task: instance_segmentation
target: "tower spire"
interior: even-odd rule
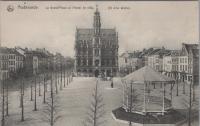
[[[98,5],[96,5],[96,12],[98,12]]]
[[[94,29],[94,33],[95,35],[99,35],[100,33],[101,24],[100,17],[100,13],[98,9],[98,5],[96,5],[96,10],[94,14],[94,24],[93,25]]]

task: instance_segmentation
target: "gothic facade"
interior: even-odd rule
[[[85,29],[81,28],[76,28],[75,43],[75,71],[78,77],[79,76],[99,76],[99,75],[108,77],[115,76],[117,75],[118,69],[118,33],[117,33],[115,28],[111,29],[109,29],[101,28],[101,24],[100,13],[97,8],[94,14],[93,28],[89,28]]]

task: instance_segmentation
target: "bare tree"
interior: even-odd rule
[[[189,92],[188,96],[187,93],[184,98],[182,100],[183,102],[182,103],[186,109],[186,112],[185,112],[187,119],[188,122],[188,126],[193,126],[191,125],[192,119],[193,119],[197,117],[198,117],[199,113],[198,109],[199,105],[198,106],[198,101],[193,101],[192,98],[192,82],[189,86],[190,90],[189,88]]]
[[[61,72],[60,79],[60,90],[62,90],[62,63],[61,61],[60,74]]]
[[[176,90],[177,88],[176,96],[180,95],[179,94],[179,84],[178,77],[176,81],[177,85],[177,87]]]
[[[39,96],[41,96],[41,79],[39,75]]]
[[[33,88],[32,83],[31,85],[31,99],[29,100],[33,101],[33,90],[32,92]]]
[[[20,104],[21,108],[21,121],[24,121],[24,81],[22,77],[21,88],[21,92],[20,90],[21,96],[20,100],[22,101],[20,101],[21,105]]]
[[[47,98],[46,105],[42,112],[44,116],[43,116],[42,120],[49,124],[50,126],[54,126],[54,125],[58,120],[59,119],[62,117],[59,113],[60,109],[59,110],[60,106],[58,105],[59,103],[59,98],[54,94],[53,85],[53,80],[51,77],[51,89],[50,96]]]
[[[67,70],[67,86],[69,82],[69,72]]]
[[[58,94],[58,89],[57,76],[57,72],[55,72],[55,82],[56,94]]]
[[[5,113],[4,115],[5,107],[5,93],[4,89],[5,91],[4,82],[4,77],[3,75],[2,86],[2,115],[1,126],[5,126]]]
[[[64,71],[63,69],[64,73],[64,79],[63,77],[64,81],[64,88],[65,86],[65,76],[66,78],[65,73],[65,62],[64,65]]]
[[[139,100],[139,94],[135,91],[137,90],[133,88],[133,82],[131,82],[130,87],[127,88],[126,92],[127,98],[128,96],[128,101],[129,101],[127,105],[128,110],[130,113],[136,109],[139,105],[140,104],[137,104]],[[130,119],[129,124],[129,126],[132,126],[132,122]]]
[[[86,115],[86,118],[83,123],[84,125],[85,126],[98,126],[103,125],[104,121],[105,123],[104,116],[105,115],[104,106],[105,106],[103,102],[103,98],[98,88],[98,81],[97,79],[96,84],[94,91],[92,95],[92,97],[90,105],[88,109],[88,111]]]
[[[43,103],[46,103],[46,82],[45,75],[44,73],[44,77],[43,80],[44,78],[43,91]]]
[[[9,92],[8,85],[10,81],[10,80],[7,79],[6,88],[6,116],[10,115],[9,114],[8,110],[9,112]]]
[[[35,87],[35,93],[34,106],[34,111],[37,111],[37,88],[36,75],[35,76],[35,83],[34,81],[35,85],[34,83]]]
[[[0,102],[1,100],[0,105],[0,113],[1,111],[0,115],[1,113],[0,117],[1,121],[1,126],[2,124],[2,113],[3,115],[2,110],[2,104],[3,106],[2,102],[3,104],[2,100],[3,102],[2,97],[2,81],[0,85],[1,86],[1,90],[0,93],[1,91],[0,98]]]

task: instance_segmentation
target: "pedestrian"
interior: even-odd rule
[[[113,81],[111,81],[111,88],[113,88]]]

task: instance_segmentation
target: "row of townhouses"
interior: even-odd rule
[[[0,47],[0,80],[7,79],[12,76],[16,76],[22,74],[22,73],[27,76],[29,76],[35,74],[46,72],[49,70],[58,70],[58,68],[61,69],[61,68],[63,65],[63,64],[67,63],[67,59],[59,53],[53,54],[44,48],[40,49],[38,48],[34,50],[26,48],[16,47],[14,48]]]
[[[197,44],[190,44],[182,43],[182,49],[178,50],[173,50],[165,49],[164,47],[160,48],[153,48],[145,49],[142,51],[140,51],[126,52],[119,56],[119,70],[122,75],[122,76],[130,73],[146,65],[147,65],[162,73],[162,74],[166,74],[168,76],[178,79],[182,81],[186,81],[190,82],[193,78],[195,84],[199,84],[199,45]]]

